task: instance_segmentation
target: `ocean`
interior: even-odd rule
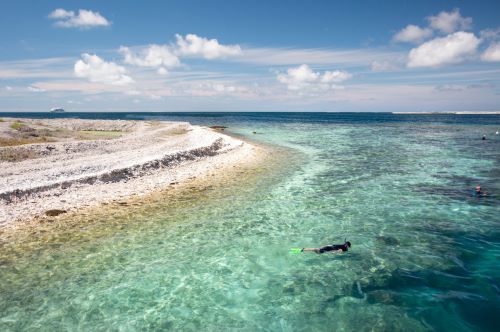
[[[210,186],[188,190],[177,196],[159,195],[152,201],[119,211],[112,210],[83,215],[66,227],[44,225],[34,234],[0,241],[0,331],[131,331],[148,330],[203,331],[497,331],[500,327],[500,151],[500,115],[480,115],[360,113],[138,113],[1,113],[0,117],[31,117],[184,121],[202,125],[225,125],[229,133],[275,150],[276,158],[257,170],[247,170],[237,177],[225,178]],[[343,242],[347,238],[353,245],[346,254],[291,253],[289,248],[314,247]],[[473,191],[478,184],[489,196],[477,197]]]

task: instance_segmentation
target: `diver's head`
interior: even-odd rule
[[[348,241],[346,241],[345,244],[346,245],[350,248],[351,247],[351,243]]]

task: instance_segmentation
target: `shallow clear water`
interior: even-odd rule
[[[368,330],[401,331],[441,330],[446,331],[497,330],[500,325],[500,233],[500,136],[494,133],[500,129],[500,116],[409,116],[382,114],[147,114],[135,114],[79,115],[83,117],[116,117],[132,119],[186,120],[193,123],[228,125],[232,133],[277,147],[276,158],[257,170],[246,170],[203,187],[188,188],[177,196],[159,195],[154,200],[135,207],[83,216],[68,227],[47,226],[47,232],[2,242],[0,267],[0,330],[176,330],[361,331]],[[354,245],[346,255],[289,254],[290,247],[311,247],[342,242],[347,237]],[[479,183],[491,196],[478,198],[473,195],[473,188]],[[485,133],[489,140],[479,139]]]

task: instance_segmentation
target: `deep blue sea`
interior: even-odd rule
[[[200,125],[225,125],[227,132],[276,150],[276,160],[254,172],[250,170],[238,177],[173,197],[167,195],[137,206],[123,215],[120,211],[82,216],[82,220],[62,228],[49,226],[34,235],[0,242],[0,331],[7,331],[326,331],[500,331],[500,138],[500,115],[479,115],[360,113],[138,113],[0,113],[0,117],[66,117],[160,121],[186,121]],[[346,254],[290,253],[290,248],[313,247],[343,242],[346,237],[353,245]],[[480,198],[473,193],[478,184],[488,195]]]

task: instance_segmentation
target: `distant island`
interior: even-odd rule
[[[50,112],[53,113],[62,113],[66,111],[62,108],[52,108]]]

